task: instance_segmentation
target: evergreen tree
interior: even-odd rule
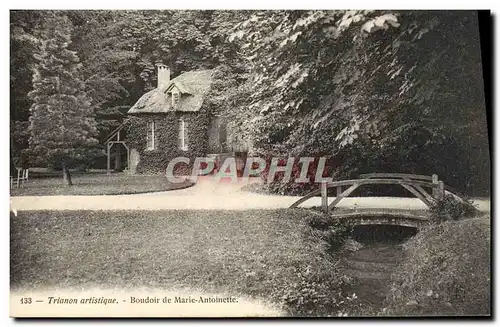
[[[39,41],[39,48],[35,56],[36,62],[33,69],[33,90],[28,94],[32,101],[30,123],[30,152],[37,160],[41,159],[49,164],[62,166],[64,180],[68,185],[72,185],[68,166],[91,157],[97,152],[96,123],[89,99],[84,90],[85,86],[80,77],[80,70],[81,66],[77,53],[69,49],[71,42],[71,24],[67,17],[59,13],[53,13],[45,20],[45,27]]]

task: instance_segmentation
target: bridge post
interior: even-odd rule
[[[321,181],[321,199],[322,209],[324,212],[324,213],[328,214],[328,195],[327,186],[327,182],[323,181],[322,183]]]
[[[442,200],[444,199],[445,191],[444,187],[444,183],[443,181],[439,181],[438,184],[437,196],[437,200]]]
[[[438,176],[435,174],[433,174],[432,177],[432,184],[434,184],[432,190],[432,195],[434,199],[438,200],[438,186],[439,188],[438,181]]]

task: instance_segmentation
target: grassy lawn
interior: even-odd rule
[[[133,211],[42,211],[20,212],[17,217],[11,215],[11,290],[22,288],[36,289],[45,287],[72,288],[101,286],[122,288],[149,287],[167,290],[173,287],[187,287],[208,292],[223,292],[261,297],[286,306],[301,314],[320,314],[338,309],[342,305],[338,299],[343,278],[339,274],[332,258],[325,251],[328,244],[316,235],[307,222],[312,214],[305,210],[250,210],[241,212],[221,211],[184,211],[180,210],[147,212]]]
[[[181,183],[170,183],[165,176],[144,176],[120,174],[112,174],[110,175],[93,173],[95,174],[76,174],[72,176],[73,186],[69,187],[63,184],[62,176],[39,178],[31,178],[25,184],[23,188],[11,188],[11,196],[44,195],[104,195],[125,194],[144,193],[173,190],[188,187],[194,184],[188,181]]]

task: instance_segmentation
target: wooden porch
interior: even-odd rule
[[[107,148],[107,175],[111,174],[111,151],[112,147],[116,144],[121,144],[126,149],[127,155],[127,161],[126,170],[130,170],[130,150],[128,146],[124,140],[123,129],[126,123],[122,123],[121,125],[116,128],[113,132],[111,132],[104,142]],[[117,160],[119,159],[114,159]]]

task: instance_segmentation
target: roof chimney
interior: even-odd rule
[[[157,87],[159,88],[163,88],[167,86],[170,81],[170,71],[169,67],[163,64],[157,64],[158,70],[158,80]]]

